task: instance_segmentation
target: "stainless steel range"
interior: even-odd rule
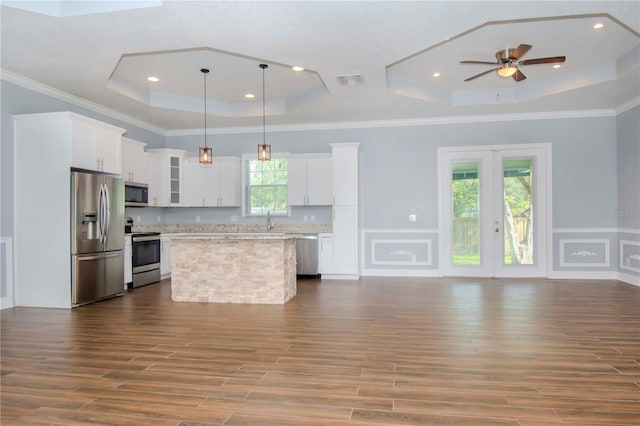
[[[159,232],[149,232],[145,233],[136,233],[132,234],[132,249],[133,257],[132,264],[133,280],[131,286],[133,288],[157,282],[161,279],[160,269],[161,241]]]

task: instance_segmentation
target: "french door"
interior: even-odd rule
[[[502,277],[546,277],[547,255],[547,158],[551,153],[548,145],[504,146],[457,148],[439,148],[440,260],[443,275],[454,276]]]

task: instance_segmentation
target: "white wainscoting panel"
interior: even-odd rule
[[[560,267],[610,267],[610,243],[608,239],[559,239],[560,259]]]
[[[415,266],[432,266],[432,261],[431,257],[432,251],[432,239],[371,239],[371,265],[378,265]]]
[[[620,240],[620,253],[619,257],[620,261],[620,268],[626,270],[633,272],[640,273],[640,242],[636,241],[626,240]]]
[[[4,290],[0,299],[0,310],[14,306],[14,293],[13,270],[13,250],[12,237],[1,237],[0,242],[0,270],[2,273],[0,279],[1,281],[0,288]]]

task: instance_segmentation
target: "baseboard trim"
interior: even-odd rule
[[[633,275],[622,272],[618,272],[618,280],[635,286],[639,286],[640,288],[640,276]]]
[[[437,269],[366,269],[362,271],[362,276],[367,276],[392,277],[438,277],[441,275]]]
[[[358,280],[360,276],[356,274],[321,274],[321,279],[330,280]]]

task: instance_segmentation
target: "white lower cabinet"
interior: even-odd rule
[[[359,254],[358,245],[358,206],[334,206],[333,229],[333,274],[359,275],[358,264]]]
[[[161,274],[161,278],[164,279],[170,277],[171,273],[171,239],[168,237],[161,237],[161,254],[160,258],[161,262],[160,270]]]
[[[329,233],[318,233],[319,245],[319,259],[318,270],[320,274],[329,274],[333,273],[333,235]]]
[[[132,258],[133,254],[132,249],[132,239],[131,235],[125,235],[124,256],[124,288],[126,289],[128,284],[132,282]]]

